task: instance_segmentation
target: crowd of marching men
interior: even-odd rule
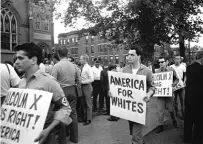
[[[153,79],[152,74],[162,72],[173,71],[173,86],[182,83],[183,87],[173,92],[173,97],[163,97],[157,98],[158,104],[158,118],[160,126],[158,128],[156,132],[157,133],[164,131],[164,111],[168,109],[174,127],[178,129],[177,118],[185,120],[184,131],[184,142],[193,142],[193,144],[200,144],[202,133],[200,128],[203,128],[199,117],[201,112],[201,104],[197,103],[201,100],[196,95],[203,96],[202,93],[199,93],[203,73],[202,68],[202,61],[203,57],[201,54],[195,62],[188,66],[183,62],[183,58],[175,55],[173,64],[169,64],[168,60],[164,58],[158,58],[158,64],[154,65],[149,61],[145,65],[141,63],[141,58],[142,52],[140,52],[139,48],[133,47],[129,50],[128,60],[126,64],[121,62],[120,65],[114,65],[112,64],[100,65],[100,59],[95,58],[93,67],[89,65],[89,56],[85,54],[81,55],[80,58],[79,63],[75,63],[73,57],[67,57],[67,49],[58,49],[56,54],[51,59],[43,58],[41,49],[35,43],[25,43],[16,47],[16,54],[14,59],[14,63],[10,62],[1,63],[1,106],[5,98],[10,87],[23,88],[37,89],[34,85],[39,84],[42,90],[48,91],[53,93],[53,107],[49,109],[47,118],[44,129],[35,140],[45,144],[65,144],[68,136],[72,143],[78,143],[78,122],[82,122],[84,126],[90,125],[92,121],[92,116],[96,113],[106,115],[110,115],[110,98],[108,78],[108,71],[127,72],[128,74],[128,69],[131,69],[129,73],[145,75],[147,72],[151,77],[146,79],[152,84],[148,85],[148,92],[145,101],[148,102],[154,93]],[[144,144],[144,137],[141,133],[141,125],[129,121],[130,134],[132,135],[132,144]],[[110,121],[119,121],[118,117],[111,116],[107,119]],[[178,106],[178,97],[180,102],[181,114],[179,113]],[[68,122],[64,122],[68,115],[72,120]],[[51,88],[49,89],[43,88],[48,84]]]

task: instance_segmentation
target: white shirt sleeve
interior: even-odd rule
[[[185,74],[186,71],[186,66],[184,65],[182,65],[182,69]]]
[[[12,66],[8,64],[8,65],[10,72],[10,82],[12,87],[13,85],[13,87],[18,85],[20,83],[20,79],[16,72]]]

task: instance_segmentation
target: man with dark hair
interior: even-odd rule
[[[176,121],[174,112],[173,107],[173,97],[165,97],[161,96],[163,97],[157,97],[157,102],[158,102],[157,106],[158,112],[158,121],[160,125],[157,130],[156,133],[160,133],[160,132],[164,131],[164,113],[166,109],[169,111],[171,118],[174,127],[177,128],[177,121]],[[167,67],[166,63],[165,58],[161,58],[157,61],[159,62],[159,67],[160,65],[159,69],[157,69],[156,73],[160,73],[164,72],[173,71],[173,83],[172,85],[173,87],[176,86],[179,80],[177,77],[175,70],[172,69],[174,68],[171,68]]]
[[[101,113],[105,111],[103,110],[104,106],[104,98],[102,94],[100,93],[102,92],[101,89],[101,84],[100,77],[101,72],[103,69],[100,65],[100,61],[98,60],[96,60],[93,67],[92,68],[93,73],[94,77],[94,82],[92,83],[93,89],[93,111],[96,112],[97,112],[98,108],[97,110],[97,98],[99,94],[99,112],[101,112]]]
[[[100,80],[101,82],[101,89],[103,97],[105,97],[106,107],[106,112],[103,114],[107,115],[110,115],[110,98],[108,96],[109,85],[108,78],[108,72],[109,68],[111,65],[108,66],[107,63],[104,67],[104,68],[101,72]],[[116,69],[116,66],[115,67]]]
[[[35,140],[35,142],[40,142],[40,144],[55,144],[57,143],[55,138],[56,136],[56,126],[61,122],[65,124],[70,124],[72,120],[69,117],[71,110],[70,106],[64,95],[63,91],[58,83],[48,74],[39,70],[39,64],[41,63],[42,57],[42,51],[36,44],[32,43],[24,43],[26,44],[19,45],[15,48],[17,52],[15,64],[17,69],[21,72],[24,72],[25,74],[21,81],[19,85],[19,88],[30,89],[35,89],[47,91],[53,93],[52,101],[50,105],[44,127],[44,129]]]
[[[69,127],[68,129],[67,127],[66,133],[68,134],[70,129],[70,141],[75,142],[73,143],[78,143],[78,124],[76,107],[77,101],[76,85],[80,85],[81,81],[80,73],[78,70],[77,66],[68,60],[67,56],[67,52],[68,52],[66,48],[61,48],[57,51],[60,61],[56,64],[55,64],[52,70],[52,76],[55,77],[60,84],[64,92],[67,99],[70,104],[72,111],[70,115],[70,116],[72,119],[73,120]],[[59,140],[61,140],[60,138]],[[64,132],[65,134],[65,131]]]
[[[199,54],[198,54],[196,58],[196,61],[187,67],[186,74],[186,80],[185,99],[185,109],[184,128],[184,141],[190,143],[192,142],[192,144],[201,144],[203,143],[202,139],[203,133],[202,135],[203,123],[203,119],[202,115],[203,103],[202,105],[203,99],[202,88],[203,76],[203,52]]]
[[[142,75],[146,76],[147,92],[147,93],[143,100],[146,102],[149,102],[150,98],[153,96],[155,89],[153,85],[152,73],[147,67],[142,64],[141,65],[141,61],[142,49],[139,47],[134,46],[129,50],[128,55],[128,64],[127,66],[123,68],[123,73],[130,73],[136,75]],[[132,144],[144,144],[144,137],[142,133],[142,130],[144,126],[141,124],[129,121],[130,131],[130,132],[132,135]]]

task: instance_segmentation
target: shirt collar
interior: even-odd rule
[[[30,78],[30,79],[34,77],[37,78],[42,72],[40,69],[36,71]],[[28,79],[26,77],[26,74],[24,74],[23,77],[24,79]]]
[[[63,58],[59,61],[69,61],[67,58]]]
[[[139,67],[138,71],[144,69],[145,66],[142,64],[140,64],[140,69]],[[132,69],[131,65],[128,66]]]

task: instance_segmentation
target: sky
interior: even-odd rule
[[[79,30],[83,28],[84,28],[85,20],[81,19],[78,22],[76,26],[76,28],[69,27],[65,27],[63,23],[62,24],[62,20],[61,18],[59,19],[55,19],[54,17],[54,43],[58,43],[58,34],[63,33],[69,32],[75,30]],[[61,0],[61,5],[57,6],[57,10],[58,12],[62,12],[63,13],[68,7],[68,1],[71,1],[69,0]],[[199,38],[199,42],[197,43],[191,42],[190,45],[191,47],[195,45],[197,45],[203,47],[203,35]],[[203,15],[201,16],[202,18],[203,20]],[[177,47],[175,46],[173,45],[173,47]],[[187,41],[186,44],[188,43]]]

